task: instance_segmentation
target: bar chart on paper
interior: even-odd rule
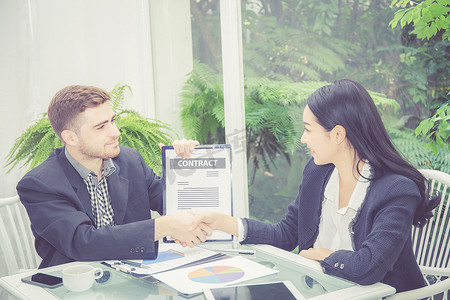
[[[236,267],[226,266],[212,266],[210,267],[206,267],[195,270],[191,272],[188,276],[189,279],[196,282],[213,284],[220,283],[225,283],[237,280],[244,276],[245,272],[241,269]]]
[[[174,260],[176,259],[185,257],[184,253],[171,249],[166,251],[160,252],[159,253],[157,258],[152,260],[143,260],[142,263],[144,265],[149,265],[166,261]]]

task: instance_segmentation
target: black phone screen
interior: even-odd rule
[[[31,281],[41,283],[47,285],[51,285],[49,286],[56,285],[62,283],[62,278],[41,273],[37,273],[31,276]]]

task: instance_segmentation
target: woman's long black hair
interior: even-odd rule
[[[383,175],[383,170],[388,169],[394,173],[403,175],[414,181],[419,189],[422,200],[421,204],[417,209],[414,218],[414,224],[419,226],[424,224],[432,215],[432,210],[440,202],[437,194],[430,198],[427,194],[426,178],[416,169],[412,166],[401,156],[393,145],[381,119],[380,115],[370,95],[362,85],[349,79],[342,79],[334,82],[330,85],[317,89],[307,100],[308,106],[317,119],[319,124],[324,127],[327,131],[331,131],[338,124],[345,128],[347,137],[361,160],[368,160],[374,171],[374,175],[370,180],[375,180]]]

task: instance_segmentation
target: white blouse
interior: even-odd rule
[[[364,177],[360,177],[357,183],[349,201],[348,206],[339,209],[339,174],[337,169],[335,168],[329,180],[325,189],[319,226],[319,233],[317,239],[314,244],[314,248],[326,248],[335,251],[340,249],[349,250],[353,250],[350,232],[351,231],[350,224],[364,200],[366,195],[367,189],[370,185],[370,181],[366,179],[371,177],[370,166],[366,161],[361,172]]]
[[[364,179],[371,177],[369,162],[365,162],[361,173],[364,177],[360,177],[350,199],[347,207],[339,208],[339,177],[338,170],[335,168],[332,173],[325,189],[319,226],[319,234],[313,248],[326,248],[335,251],[340,249],[353,250],[349,226],[365,198],[367,190],[371,181]],[[243,241],[245,237],[243,222],[241,218],[237,218],[238,228],[238,236],[234,238],[239,242]]]

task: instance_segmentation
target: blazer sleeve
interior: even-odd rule
[[[17,188],[20,198],[26,209],[30,218],[33,230],[37,238],[36,247],[41,256],[47,255],[55,250],[61,254],[73,260],[85,261],[92,260],[127,258],[131,259],[146,258],[150,259],[156,257],[158,244],[154,242],[154,220],[149,219],[111,227],[107,226],[97,229],[85,211],[80,202],[70,196],[70,192],[65,194],[61,192],[62,188],[58,185],[54,186],[48,184],[39,177],[27,175],[19,182]]]
[[[410,179],[398,176],[394,179],[389,177],[389,184],[380,185],[370,189],[371,197],[367,197],[363,205],[369,206],[370,213],[363,218],[359,218],[353,227],[356,233],[356,227],[364,227],[360,232],[366,231],[367,235],[356,251],[340,250],[334,252],[324,260],[320,262],[324,272],[331,275],[335,275],[361,284],[372,284],[383,280],[384,276],[392,270],[402,251],[406,241],[410,238],[413,217],[420,198],[417,186]]]
[[[272,245],[285,250],[292,251],[298,244],[298,212],[300,204],[300,192],[296,199],[288,207],[288,211],[283,220],[275,224],[271,224],[266,222],[249,219],[242,220],[246,223],[247,232],[246,237],[242,242],[244,244],[256,244],[260,243]],[[299,189],[301,190],[301,185]]]
[[[313,159],[310,159],[303,170],[303,180],[299,187],[299,191],[295,200],[288,207],[288,211],[284,219],[275,224],[266,223],[261,221],[243,219],[247,224],[247,235],[243,243],[261,243],[268,244],[290,251],[299,246],[300,249],[309,245],[312,241],[318,228],[318,224],[320,215],[321,196],[324,186],[334,166],[330,165],[320,166],[315,165]]]

